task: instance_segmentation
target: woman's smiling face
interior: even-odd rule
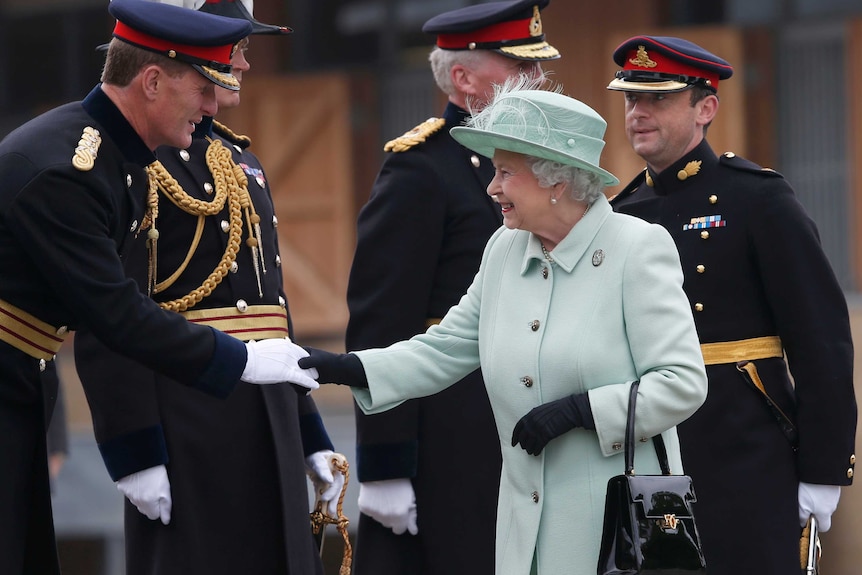
[[[542,228],[541,224],[550,214],[550,198],[551,190],[540,186],[528,163],[525,155],[504,150],[495,150],[493,161],[495,168],[495,175],[487,189],[487,193],[500,205],[504,224],[508,228],[535,232]]]

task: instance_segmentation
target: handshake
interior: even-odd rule
[[[358,357],[349,353],[345,354],[333,353],[313,348],[304,348],[295,344],[287,338],[282,339],[270,339],[247,342],[247,361],[240,380],[255,384],[269,384],[289,382],[311,390],[319,388],[319,383],[333,383],[359,387],[368,387],[365,371]]]

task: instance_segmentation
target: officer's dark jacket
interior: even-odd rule
[[[612,200],[613,209],[664,225],[676,242],[684,274],[684,282],[701,343],[729,342],[769,336],[779,336],[786,357],[755,360],[763,384],[775,403],[794,421],[798,431],[798,450],[794,451],[760,392],[746,382],[735,364],[708,365],[709,393],[703,408],[678,427],[684,464],[694,479],[698,494],[698,512],[711,572],[723,573],[748,552],[742,548],[738,556],[725,551],[740,548],[739,540],[751,540],[753,560],[745,567],[757,573],[786,573],[798,568],[798,521],[796,515],[796,492],[798,481],[846,486],[852,481],[856,410],[853,386],[853,349],[845,298],[820,244],[817,230],[782,175],[729,153],[717,157],[705,141],[660,174],[643,172]],[[726,529],[728,508],[754,510],[742,531]],[[766,546],[755,534],[768,530],[773,536]],[[707,544],[712,539],[721,556],[710,556]]]
[[[67,326],[73,330],[85,325],[114,349],[179,380],[224,395],[232,389],[244,368],[245,349],[234,340],[207,328],[190,325],[181,318],[164,312],[141,294],[136,284],[124,276],[122,261],[134,242],[144,242],[144,235],[136,235],[143,218],[147,184],[143,167],[155,158],[105,94],[97,86],[83,102],[64,105],[37,118],[10,134],[0,145],[0,260],[4,263],[4,279],[0,286],[0,298],[55,326]],[[95,127],[102,137],[94,167],[88,172],[74,168],[71,161],[85,126]]]

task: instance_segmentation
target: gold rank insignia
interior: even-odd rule
[[[73,166],[80,171],[88,171],[93,168],[101,142],[101,137],[99,131],[92,127],[88,126],[84,129],[75,151],[72,161]]]
[[[698,160],[687,162],[686,166],[677,173],[677,178],[682,181],[683,181],[692,176],[693,176],[700,172],[702,161]]]
[[[445,119],[431,117],[401,136],[386,143],[384,147],[384,152],[403,152],[425,141],[427,137],[437,132],[446,125]]]
[[[639,45],[636,57],[629,60],[630,63],[636,66],[647,68],[653,68],[657,66],[656,62],[649,58],[649,57],[644,45]]]

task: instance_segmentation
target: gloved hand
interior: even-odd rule
[[[359,510],[399,535],[407,531],[414,536],[418,533],[417,518],[417,511],[414,491],[410,478],[398,478],[389,480],[373,481],[361,483],[358,500]]]
[[[300,369],[297,365],[297,360],[308,355],[304,349],[292,342],[288,338],[247,341],[247,363],[240,379],[249,383],[258,384],[268,384],[290,382],[306,388],[310,390],[319,388],[316,371]]]
[[[305,458],[306,472],[314,487],[316,496],[319,500],[327,505],[327,514],[333,518],[337,518],[337,504],[345,479],[344,474],[340,471],[331,467],[330,460],[333,454],[332,450],[322,450],[312,454]]]
[[[159,465],[125,476],[116,482],[117,487],[140,512],[152,520],[160,518],[163,525],[168,525],[170,521],[172,502],[169,482],[165,466]]]
[[[543,404],[533,409],[519,420],[514,427],[511,443],[512,447],[520,443],[522,448],[532,455],[539,455],[549,441],[570,430],[577,427],[584,427],[587,423],[591,429],[595,429],[587,393],[570,395],[558,400]]]
[[[840,486],[835,485],[815,484],[800,482],[798,488],[799,514],[800,526],[805,526],[810,516],[814,515],[819,530],[826,533],[831,527],[831,517],[837,507],[840,495]]]
[[[319,375],[316,379],[322,383],[333,383],[346,385],[353,387],[368,388],[368,383],[364,368],[359,358],[351,353],[340,354],[309,347],[305,347],[308,356],[299,360],[298,367],[309,370],[316,370]]]

